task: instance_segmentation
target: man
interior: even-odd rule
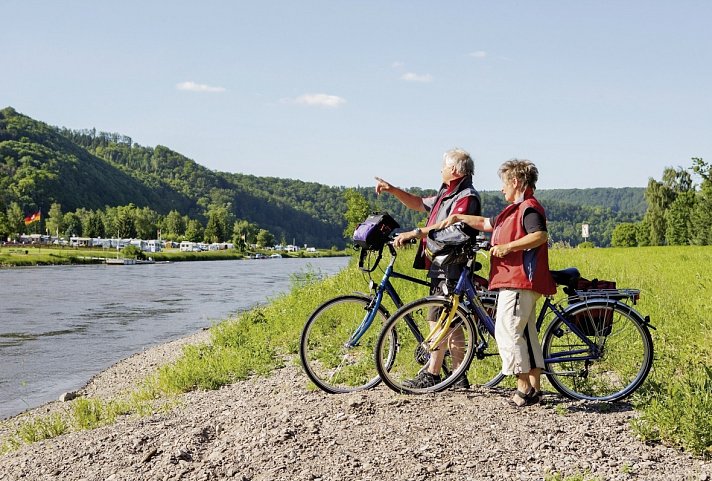
[[[431,197],[420,197],[407,192],[376,176],[376,192],[379,196],[383,191],[392,194],[404,205],[410,209],[429,213],[425,227],[399,234],[394,241],[395,247],[400,247],[414,239],[420,239],[414,263],[415,268],[427,270],[431,280],[430,295],[441,295],[447,279],[458,279],[463,265],[450,265],[443,267],[432,265],[425,254],[425,238],[430,230],[436,229],[435,225],[454,214],[481,215],[481,204],[479,194],[472,185],[474,164],[468,152],[460,149],[453,149],[444,153],[441,172],[442,184],[436,195]],[[410,388],[426,388],[441,382],[440,373],[445,351],[442,349],[432,352],[427,368],[419,373],[417,377],[405,382]],[[462,360],[462,330],[458,329],[449,337],[450,348],[454,369]],[[469,384],[465,374],[457,382],[454,387],[459,388],[468,388]],[[438,312],[430,312],[428,318],[432,326],[437,320]]]

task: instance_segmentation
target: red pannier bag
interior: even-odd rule
[[[590,309],[575,315],[572,319],[585,335],[590,337],[599,336],[606,336],[611,333],[613,321],[613,309],[603,308],[597,309]],[[576,291],[598,291],[598,292],[569,297],[569,305],[590,298],[617,300],[622,297],[616,294],[616,282],[596,279],[590,280],[581,277],[577,282]]]

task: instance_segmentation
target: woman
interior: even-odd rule
[[[514,159],[503,163],[498,172],[503,183],[502,192],[510,205],[494,218],[457,214],[450,216],[437,227],[442,228],[461,221],[476,229],[492,233],[490,280],[489,289],[499,289],[496,317],[495,337],[502,360],[502,374],[517,376],[517,390],[511,401],[517,408],[535,404],[541,401],[540,379],[544,361],[536,329],[536,302],[541,295],[553,295],[556,291],[556,286],[549,271],[546,220],[544,209],[534,196],[538,174],[536,166],[531,161]]]

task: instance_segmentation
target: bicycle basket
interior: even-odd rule
[[[353,240],[355,244],[366,250],[380,250],[387,241],[392,231],[400,226],[386,211],[379,213],[374,213],[368,217],[360,224],[356,228],[353,235]]]
[[[469,253],[467,247],[469,246],[472,239],[477,232],[462,222],[459,222],[440,230],[429,231],[427,238],[425,249],[426,254],[433,264],[443,266],[454,264],[461,264],[467,261]]]

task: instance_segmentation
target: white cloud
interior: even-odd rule
[[[400,61],[394,61],[392,64],[392,68],[397,69],[403,68],[404,66],[404,62]]]
[[[477,58],[481,59],[487,57],[487,52],[480,50],[478,51],[476,51],[469,54],[470,57]]]
[[[401,78],[402,80],[410,82],[415,82],[428,83],[433,81],[432,75],[428,74],[418,74],[410,72],[402,75]]]
[[[191,91],[196,92],[221,93],[226,91],[226,89],[222,87],[211,86],[204,84],[198,84],[192,81],[187,81],[176,84],[176,88],[179,90]]]
[[[336,108],[346,103],[345,99],[334,95],[330,95],[321,93],[315,94],[305,94],[298,97],[294,100],[295,103],[308,106],[315,106],[332,108]]]

